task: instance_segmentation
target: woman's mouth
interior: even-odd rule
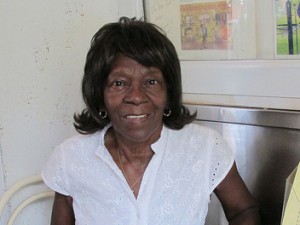
[[[129,119],[139,119],[146,118],[147,115],[143,114],[145,115],[127,115],[126,118]]]

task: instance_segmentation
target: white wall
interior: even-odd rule
[[[91,0],[87,1],[77,0],[56,0],[46,1],[34,0],[28,1],[0,0],[0,26],[1,30],[0,41],[0,100],[0,197],[6,188],[10,186],[19,179],[30,175],[39,174],[41,169],[54,146],[75,133],[72,124],[72,117],[73,113],[82,109],[82,103],[80,91],[80,85],[86,55],[92,35],[105,23],[117,21],[120,16],[138,17],[142,16],[142,0]]]

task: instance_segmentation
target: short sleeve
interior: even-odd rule
[[[209,167],[210,172],[209,177],[210,189],[211,193],[226,176],[231,168],[234,162],[234,155],[232,151],[228,145],[225,139],[218,133],[214,131],[213,130],[212,141],[212,145],[211,158],[210,169]]]
[[[62,146],[58,146],[53,152],[47,161],[42,171],[41,175],[43,180],[48,187],[56,192],[57,192],[64,195],[70,195],[68,181],[66,176],[65,167],[64,153],[62,150]]]

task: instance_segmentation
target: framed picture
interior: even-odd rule
[[[275,0],[276,26],[276,58],[280,59],[289,59],[289,58],[293,59],[297,58],[300,59],[300,25],[299,27],[300,19],[300,0]]]
[[[224,1],[208,0],[145,0],[145,14],[146,20],[155,24],[163,28],[169,38],[175,46],[181,60],[211,60],[234,59],[256,59],[256,53],[255,16],[255,1],[227,0]]]

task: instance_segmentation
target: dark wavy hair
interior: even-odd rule
[[[163,75],[167,85],[167,91],[168,105],[171,112],[170,116],[163,118],[163,123],[168,127],[172,129],[181,129],[185,125],[192,122],[196,118],[196,113],[191,114],[187,108],[182,105],[182,88],[180,63],[175,49],[173,45],[160,28],[153,24],[144,21],[122,17],[119,22],[106,24],[93,36],[90,48],[87,55],[82,84],[82,94],[86,107],[80,114],[74,114],[74,125],[76,130],[80,133],[86,134],[93,133],[100,130],[110,122],[108,117],[104,119],[99,115],[99,111],[105,109],[104,100],[104,87],[113,63],[118,55],[122,54],[130,58],[147,67],[156,67],[160,69]]]

